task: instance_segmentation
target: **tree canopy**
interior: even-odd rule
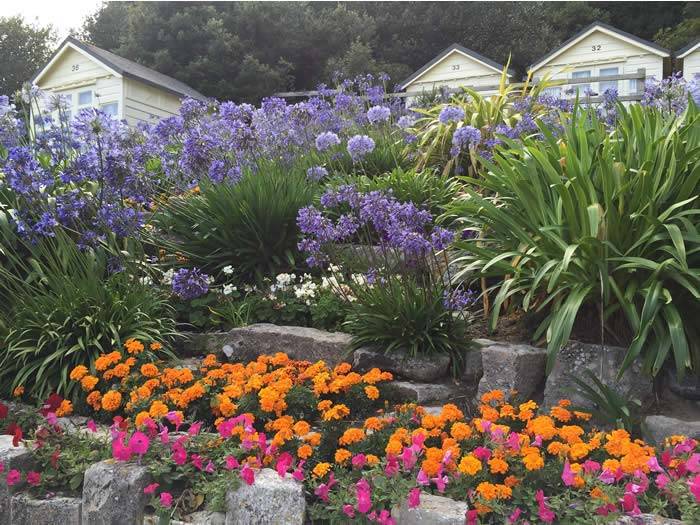
[[[21,87],[22,83],[30,79],[37,70],[48,60],[55,40],[53,29],[49,26],[43,27],[26,23],[22,17],[18,16],[11,17],[0,17],[0,94],[12,94]]]

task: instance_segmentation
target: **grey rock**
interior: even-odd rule
[[[700,421],[687,421],[662,415],[650,415],[645,418],[642,425],[642,431],[645,441],[659,445],[662,445],[666,437],[674,435],[682,435],[700,440]]]
[[[401,506],[392,509],[392,516],[396,518],[397,525],[464,525],[468,506],[466,502],[458,501],[445,497],[421,493],[419,506],[413,509],[408,509],[407,502],[403,502]]]
[[[221,512],[207,511],[199,511],[186,516],[186,522],[196,525],[225,525],[226,514]]]
[[[304,495],[303,486],[289,475],[282,479],[274,470],[266,468],[257,473],[253,485],[241,484],[236,490],[228,492],[226,497],[227,509],[225,525],[303,525],[305,519],[306,503]]]
[[[652,514],[641,514],[637,516],[622,516],[612,523],[615,525],[684,525],[684,522],[679,520],[663,517]]]
[[[55,497],[50,499],[42,500],[35,499],[23,494],[19,494],[12,497],[12,525],[79,525],[81,522],[81,500],[77,498]]]
[[[408,379],[423,382],[431,382],[446,376],[449,370],[451,360],[448,354],[440,354],[422,357],[409,355],[405,350],[397,350],[387,353],[373,350],[369,348],[355,349],[353,367],[359,371],[365,371],[376,367]]]
[[[13,436],[5,435],[0,435],[0,465],[5,466],[5,472],[14,469],[24,472],[31,469],[33,465],[33,459],[29,450],[22,445],[16,447],[12,445]],[[0,482],[0,525],[11,525],[11,502],[12,494],[22,486],[21,483],[11,487],[6,484],[3,478]]]
[[[694,400],[696,401],[700,400],[700,376],[693,373],[686,373],[682,380],[674,369],[670,369],[667,375],[667,383],[670,390],[675,394],[684,399]]]
[[[220,340],[221,346],[219,353],[224,352],[225,348],[229,346],[230,360],[244,362],[257,359],[260,355],[284,352],[294,359],[312,361],[323,360],[331,367],[351,358],[350,335],[342,333],[333,333],[312,328],[292,326],[282,326],[263,323],[235,329],[227,333],[226,337]]]
[[[474,347],[466,352],[464,358],[465,364],[462,376],[462,381],[468,389],[475,393],[477,392],[479,383],[484,374],[481,346],[477,342]]]
[[[486,392],[497,389],[503,391],[506,396],[510,396],[510,391],[515,391],[520,399],[530,399],[542,385],[544,381],[546,361],[546,350],[525,344],[518,344],[503,342],[496,342],[485,339],[479,339],[474,342],[481,346],[480,350],[483,374],[479,383],[477,395],[479,397]]]
[[[556,358],[553,368],[546,381],[543,406],[549,408],[556,405],[560,399],[570,399],[574,406],[586,409],[593,409],[593,403],[577,392],[577,384],[571,379],[572,376],[586,380],[585,370],[590,370],[606,385],[610,387],[627,399],[635,399],[641,402],[643,412],[653,401],[653,383],[652,378],[642,372],[642,366],[639,360],[633,362],[620,379],[616,381],[616,376],[626,353],[626,348],[606,346],[604,352],[600,345],[582,343],[571,341],[561,349]],[[601,378],[601,357],[603,362]]]
[[[434,403],[441,403],[449,401],[455,402],[461,400],[466,399],[468,395],[461,386],[453,383],[420,383],[405,381],[391,381],[382,385],[382,391],[387,399],[398,402],[414,402],[419,404]]]
[[[215,332],[207,332],[203,333],[193,332],[181,332],[179,338],[175,341],[174,346],[178,356],[187,357],[193,357],[210,354],[221,354],[226,339],[229,333],[221,330]]]
[[[146,467],[128,463],[115,462],[111,460],[106,460],[90,466],[85,472],[82,499],[82,511],[83,525],[131,525],[142,522],[144,517],[144,510],[148,497],[143,491],[150,481],[150,476]]]

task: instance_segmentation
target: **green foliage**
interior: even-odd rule
[[[261,162],[256,171],[247,171],[238,184],[202,184],[201,193],[173,197],[161,206],[152,219],[157,229],[152,238],[153,242],[174,253],[183,255],[193,265],[212,275],[219,275],[225,266],[232,265],[238,277],[246,279],[271,275],[294,268],[300,263],[297,251],[297,232],[296,219],[298,210],[311,203],[316,188],[307,181],[303,171],[271,162]]]
[[[55,40],[55,32],[51,26],[42,27],[34,24],[26,23],[20,15],[10,17],[0,17],[0,68],[0,94],[11,95],[21,88],[22,84],[30,79],[37,70],[45,64],[51,54],[51,49]]]
[[[454,370],[459,369],[469,342],[466,333],[467,324],[464,317],[455,315],[443,306],[443,287],[435,285],[427,287],[416,279],[405,276],[390,278],[375,286],[357,286],[352,289],[358,300],[352,303],[345,328],[352,336],[352,347],[372,346],[387,352],[402,349],[412,356],[424,356],[436,353],[445,353],[451,355]]]
[[[618,107],[618,123],[612,131],[592,112],[578,110],[557,137],[541,125],[543,139],[527,138],[521,143],[512,142],[497,151],[493,162],[486,162],[487,171],[480,178],[464,177],[466,184],[481,185],[487,196],[468,188],[466,196],[456,201],[450,212],[466,225],[481,231],[481,238],[462,242],[461,277],[499,277],[489,326],[495,328],[503,304],[511,303],[546,315],[534,337],[546,336],[549,351],[548,370],[585,308],[599,312],[609,337],[629,346],[620,374],[641,354],[646,372],[656,375],[672,353],[679,374],[697,365],[700,349],[696,323],[700,293],[700,237],[698,230],[700,183],[700,130],[698,108],[692,104],[686,113],[674,119],[642,106]]]
[[[448,204],[455,198],[459,191],[460,185],[457,180],[446,175],[437,173],[432,170],[417,171],[411,168],[405,169],[398,167],[383,175],[372,178],[362,175],[337,177],[328,182],[333,186],[344,184],[354,184],[359,191],[364,193],[378,190],[386,192],[390,191],[400,202],[413,202],[416,206],[426,209],[435,217],[440,216],[445,210]]]
[[[0,314],[0,334],[2,351],[0,355],[0,383],[5,394],[20,384],[35,398],[43,399],[54,390],[68,397],[77,385],[68,380],[69,371],[80,363],[90,367],[99,354],[120,346],[128,338],[164,342],[173,335],[174,325],[171,309],[165,297],[135,277],[136,268],[127,261],[122,272],[109,274],[109,253],[103,248],[81,251],[68,236],[59,231],[55,238],[46,238],[35,244],[22,243],[23,251],[6,254],[13,262],[0,267],[0,293],[5,299],[5,307]]]
[[[361,161],[354,163],[348,153],[344,151],[339,155],[331,160],[326,161],[327,155],[323,155],[313,151],[308,157],[310,164],[325,164],[330,174],[342,177],[352,176],[359,174],[371,179],[391,172],[396,169],[408,169],[412,164],[407,157],[402,139],[391,129],[384,133],[370,133],[371,138],[375,141],[375,147],[373,151],[365,156]],[[366,130],[358,130],[358,133],[366,134]]]
[[[619,394],[612,388],[601,382],[591,370],[585,370],[586,379],[571,375],[570,377],[578,386],[578,393],[592,403],[596,407],[592,410],[585,407],[578,407],[583,411],[588,411],[592,413],[597,423],[601,423],[605,425],[624,429],[636,436],[640,436],[640,414],[641,402],[636,399],[628,399]]]

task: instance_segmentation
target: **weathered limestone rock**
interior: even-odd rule
[[[449,498],[440,496],[421,493],[420,498],[420,505],[413,509],[409,509],[405,501],[400,507],[392,509],[392,516],[396,518],[397,525],[464,525],[468,508],[467,503],[453,500]]]
[[[196,525],[225,525],[226,514],[221,512],[207,511],[199,511],[186,516],[187,522]]]
[[[623,516],[618,518],[612,525],[683,525],[685,522],[678,520],[651,514],[641,514],[637,516]]]
[[[464,358],[465,364],[462,376],[462,382],[467,389],[475,394],[477,392],[479,383],[484,374],[484,372],[481,345],[477,343],[474,347],[466,352]]]
[[[81,522],[81,500],[77,498],[56,497],[50,499],[40,500],[32,498],[24,494],[19,494],[12,497],[11,503],[12,507],[12,525],[79,525]]]
[[[5,473],[13,469],[19,470],[23,472],[31,469],[33,461],[30,451],[22,445],[15,447],[12,442],[14,436],[4,435],[0,435],[0,465],[5,466]],[[11,516],[11,498],[14,490],[20,488],[21,485],[10,487],[6,484],[4,478],[0,482],[0,525],[11,525],[12,521]]]
[[[570,399],[575,407],[592,408],[591,402],[576,392],[577,386],[570,376],[586,379],[585,370],[591,370],[603,383],[612,388],[627,399],[638,399],[642,404],[642,408],[648,407],[653,400],[653,380],[647,375],[642,373],[641,363],[637,360],[627,369],[618,382],[616,376],[627,350],[620,347],[605,347],[603,367],[603,377],[601,377],[601,355],[603,351],[600,345],[582,343],[570,340],[562,349],[557,356],[553,368],[546,381],[543,406],[548,408],[554,406],[561,399]]]
[[[645,418],[642,427],[642,431],[645,441],[659,445],[663,444],[666,437],[674,435],[683,435],[700,440],[700,421],[686,421],[662,415],[650,415]]]
[[[511,390],[515,390],[520,399],[528,399],[539,389],[544,380],[546,361],[546,350],[528,345],[502,342],[496,342],[484,339],[479,339],[474,342],[481,346],[480,352],[481,356],[483,375],[479,382],[478,393],[479,398],[483,393],[496,389],[503,390],[507,397]]]
[[[272,354],[278,352],[284,352],[294,359],[313,361],[323,360],[330,366],[334,366],[344,361],[351,361],[350,335],[342,333],[333,333],[312,328],[291,326],[279,326],[271,324],[261,323],[231,330],[221,341],[222,345],[218,352],[222,352],[233,361],[247,362],[255,359],[262,354]]]
[[[451,360],[448,354],[439,354],[422,357],[409,355],[405,350],[397,350],[387,353],[366,348],[360,348],[354,351],[353,367],[359,371],[366,371],[372,368],[376,367],[408,379],[424,382],[432,382],[444,377],[448,374]]]
[[[151,480],[146,467],[128,463],[115,462],[111,460],[105,460],[89,467],[85,473],[82,498],[82,525],[132,525],[136,523],[141,523],[144,517],[144,509],[149,497],[142,492]]]
[[[289,475],[282,479],[274,470],[266,468],[257,473],[253,485],[242,484],[238,489],[229,492],[226,497],[227,509],[225,525],[304,525],[306,503],[304,495],[303,486]]]
[[[466,400],[468,395],[461,386],[453,383],[418,383],[406,381],[393,381],[382,384],[382,389],[386,398],[393,401],[402,402],[415,402],[419,404],[434,403],[441,403],[449,401],[454,402],[462,399]]]

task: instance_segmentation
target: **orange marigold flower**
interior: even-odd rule
[[[155,420],[159,420],[169,412],[169,408],[166,404],[159,400],[154,400],[149,409],[149,414],[151,418]]]
[[[313,448],[307,444],[304,444],[297,448],[297,456],[302,459],[308,459],[313,453]]]
[[[514,487],[518,485],[520,481],[517,477],[513,475],[508,475],[504,480],[504,484],[509,487]]]
[[[17,386],[13,391],[13,396],[15,397],[19,397],[23,395],[25,391],[25,387],[21,385],[19,386]]]
[[[483,394],[481,397],[481,403],[489,403],[493,401],[500,401],[504,400],[504,392],[501,390],[493,390]]]
[[[311,428],[309,423],[303,420],[301,420],[296,422],[293,426],[293,430],[295,434],[300,437],[304,436],[309,433]]]
[[[337,405],[333,406],[325,412],[323,413],[322,417],[324,421],[337,420],[342,419],[350,414],[350,410],[346,405],[342,404]]]
[[[55,414],[59,417],[69,416],[73,411],[72,403],[68,400],[64,399],[56,410]]]
[[[304,436],[304,441],[310,445],[315,447],[319,445],[321,441],[321,434],[317,432],[312,432]]]
[[[482,482],[477,485],[476,490],[479,495],[483,498],[487,500],[491,500],[496,499],[497,495],[497,491],[495,485],[488,482]]]
[[[525,465],[526,469],[532,471],[541,469],[544,465],[544,461],[542,457],[539,453],[530,453],[523,458],[523,464]]]
[[[157,366],[151,363],[146,363],[141,366],[140,371],[143,376],[149,378],[153,378],[159,375],[159,370]]]
[[[582,441],[580,436],[584,434],[584,430],[579,426],[573,425],[568,426],[564,426],[559,429],[559,436],[571,445]]]
[[[130,370],[129,366],[128,365],[124,363],[120,363],[115,366],[112,371],[113,376],[121,379],[125,377],[129,374]]]
[[[496,496],[497,499],[510,499],[512,496],[512,489],[508,486],[504,484],[495,484]]]
[[[397,456],[401,453],[403,449],[403,445],[401,441],[396,439],[390,439],[387,444],[385,448],[386,454],[391,455]]]
[[[83,365],[77,365],[71,372],[69,376],[71,380],[78,381],[80,381],[88,372],[88,368]]]
[[[317,408],[318,410],[323,412],[329,409],[332,405],[332,401],[330,400],[322,400],[317,404]]]
[[[567,409],[560,406],[555,406],[550,410],[550,414],[557,420],[561,422],[566,422],[570,421],[572,417],[572,413]]]
[[[339,439],[338,441],[340,445],[350,445],[362,441],[365,437],[365,433],[363,429],[359,428],[351,428],[353,427],[347,429]]]
[[[319,477],[319,478],[323,477],[328,473],[331,468],[331,464],[326,462],[322,462],[317,464],[314,468],[312,472],[315,477]]]
[[[352,457],[352,453],[348,450],[343,448],[340,448],[336,450],[334,457],[336,463],[341,464],[345,463],[346,462]]]
[[[553,455],[562,455],[568,453],[570,446],[558,441],[552,441],[547,447],[547,452]]]
[[[149,412],[145,411],[141,411],[136,415],[135,420],[135,425],[136,427],[140,427],[143,423],[145,420],[150,418],[150,416]]]
[[[366,458],[368,465],[373,466],[379,463],[380,460],[379,457],[373,454],[368,454],[367,453]]]
[[[450,431],[450,435],[455,439],[459,441],[465,440],[471,437],[472,433],[471,427],[466,423],[460,421],[453,423]]]
[[[352,367],[349,363],[345,362],[342,362],[335,367],[333,371],[336,375],[343,375],[347,374],[351,371]]]
[[[589,446],[582,442],[573,444],[569,450],[569,455],[572,460],[576,460],[581,459],[587,456],[590,451]]]
[[[163,345],[159,342],[152,342],[151,344],[150,342],[149,348],[153,351],[157,351],[162,349],[163,347]]]
[[[470,475],[474,475],[482,470],[482,465],[481,461],[472,454],[466,454],[461,460],[458,467],[459,471],[465,474]]]
[[[375,400],[379,398],[379,392],[378,388],[372,385],[369,385],[364,388],[364,391],[367,397],[371,400]]]
[[[101,393],[98,391],[91,391],[86,398],[87,404],[91,406],[95,410],[99,410],[101,406]]]
[[[488,461],[489,466],[490,468],[490,472],[494,474],[504,474],[508,471],[509,467],[508,463],[502,459],[497,457],[494,457]]]
[[[604,491],[599,487],[594,487],[589,493],[590,497],[594,499],[599,499],[604,501],[608,501],[608,498]]]
[[[573,413],[575,417],[584,421],[587,421],[591,419],[592,415],[591,413],[579,411],[573,411]]]
[[[145,348],[143,344],[139,341],[135,339],[131,338],[127,339],[124,345],[125,348],[129,354],[138,354],[142,352]]]
[[[82,387],[84,391],[89,391],[93,390],[99,381],[98,377],[87,375],[82,378],[80,382]]]
[[[110,390],[102,396],[101,404],[102,408],[106,411],[111,412],[115,411],[121,406],[122,398],[121,393],[115,390]]]

